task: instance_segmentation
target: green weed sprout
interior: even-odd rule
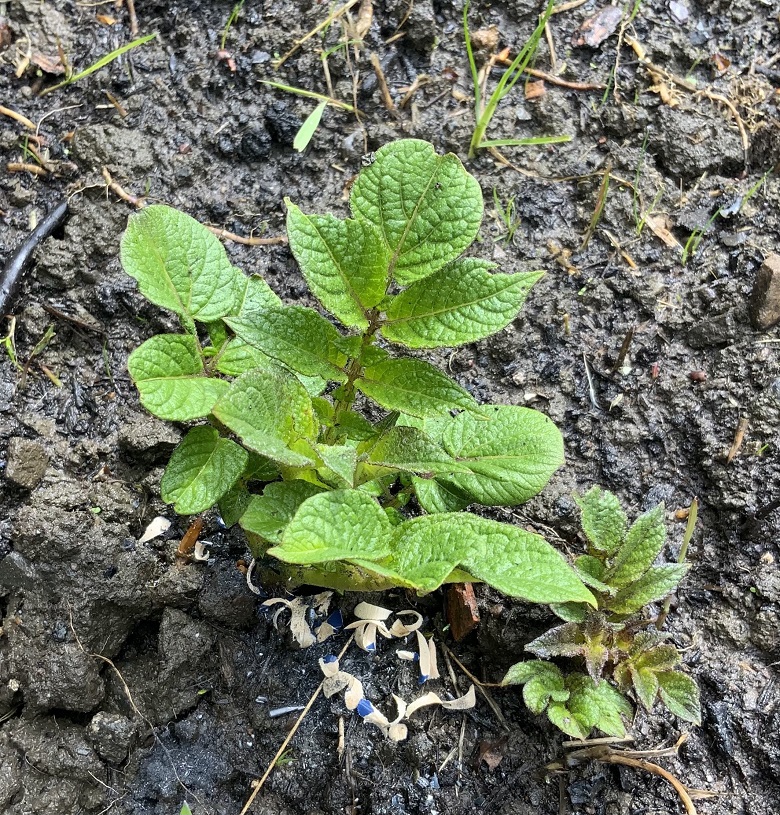
[[[512,90],[534,56],[547,23],[553,11],[554,0],[549,0],[547,6],[531,36],[501,77],[491,95],[485,100],[480,86],[479,75],[474,56],[468,21],[468,15],[470,0],[465,1],[463,11],[463,27],[465,44],[475,93],[475,127],[469,147],[469,158],[473,158],[478,149],[505,146],[524,146],[565,142],[570,141],[570,136],[535,137],[518,139],[514,138],[486,140],[486,132],[499,104]]]
[[[287,200],[289,245],[314,296],[344,330],[312,308],[283,304],[263,279],[244,275],[231,264],[219,240],[189,216],[167,207],[151,206],[133,216],[121,243],[121,261],[148,300],[179,315],[183,333],[152,336],[130,355],[128,366],[144,406],[157,417],[176,422],[198,421],[173,453],[161,482],[161,497],[182,515],[198,514],[217,504],[225,522],[245,529],[254,557],[274,566],[283,579],[342,589],[377,589],[398,586],[429,593],[447,581],[483,580],[506,594],[536,602],[596,604],[595,597],[564,558],[541,537],[514,526],[463,512],[469,505],[516,506],[539,492],[563,461],[562,437],[544,414],[519,406],[479,405],[471,395],[436,367],[414,356],[392,357],[386,345],[425,350],[473,343],[509,325],[542,272],[498,273],[487,260],[460,257],[477,236],[484,209],[480,187],[454,154],[439,156],[428,142],[401,139],[380,149],[352,186],[350,219],[306,214]],[[358,408],[370,399],[385,415],[372,424]]]
[[[551,722],[573,738],[586,739],[594,727],[613,737],[625,736],[623,717],[630,717],[633,711],[626,694],[630,693],[649,712],[659,698],[670,711],[683,720],[700,724],[699,688],[689,676],[676,669],[680,662],[679,652],[655,626],[656,621],[641,614],[646,605],[666,599],[686,573],[689,564],[681,563],[654,565],[666,541],[663,503],[638,518],[629,529],[626,515],[614,494],[594,487],[578,500],[589,551],[575,560],[575,570],[597,596],[597,609],[580,603],[553,605],[553,609],[565,622],[542,635],[525,647],[541,659],[519,662],[509,670],[502,683],[506,685],[521,684],[526,705],[536,715],[546,711]],[[585,672],[562,670],[551,658],[573,659],[585,668]]]

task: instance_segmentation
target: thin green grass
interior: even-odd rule
[[[220,50],[224,50],[226,45],[227,38],[232,27],[237,20],[244,6],[245,0],[239,0],[233,7],[222,32],[220,43]]]
[[[75,83],[97,71],[109,64],[127,52],[147,43],[156,37],[156,32],[139,38],[113,51],[97,60],[97,61],[82,71],[68,76],[62,81],[55,85],[41,91],[40,96],[42,96]]]
[[[718,208],[708,220],[704,227],[697,228],[692,232],[683,249],[681,260],[682,264],[686,265],[689,259],[695,255],[704,237],[716,219],[721,213],[721,208]]]
[[[468,21],[468,15],[470,0],[465,1],[463,11],[463,28],[465,44],[475,93],[475,127],[469,147],[469,158],[473,158],[478,149],[502,146],[520,146],[530,144],[545,144],[569,141],[570,137],[563,136],[541,137],[532,140],[520,139],[508,139],[486,140],[486,132],[499,104],[513,89],[535,55],[546,25],[552,13],[554,0],[548,0],[547,6],[531,36],[501,77],[487,100],[483,99],[479,79],[479,74],[474,56]]]

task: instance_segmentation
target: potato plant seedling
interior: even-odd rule
[[[699,688],[689,676],[676,669],[680,662],[679,652],[642,612],[646,605],[666,599],[688,570],[688,563],[654,565],[666,541],[662,503],[638,518],[629,528],[625,514],[614,494],[596,487],[577,500],[582,512],[582,525],[590,551],[575,560],[575,569],[597,597],[597,609],[582,603],[553,605],[554,612],[565,621],[528,644],[525,649],[542,659],[521,662],[511,667],[502,684],[522,684],[524,700],[532,713],[546,712],[552,722],[571,737],[586,739],[594,727],[617,738],[626,735],[622,717],[632,715],[632,708],[625,694],[629,691],[648,712],[659,698],[672,713],[687,721],[700,724]],[[551,658],[572,658],[584,665],[585,671],[564,672]]]
[[[562,435],[542,413],[522,407],[481,404],[442,371],[417,357],[391,355],[389,348],[432,349],[479,341],[509,325],[542,272],[500,273],[487,261],[461,255],[476,238],[484,210],[480,187],[454,154],[438,156],[429,143],[409,139],[385,145],[351,188],[351,219],[306,214],[287,200],[289,245],[312,292],[332,320],[312,308],[283,304],[263,279],[236,270],[216,238],[188,215],[166,207],[151,206],[132,217],[121,245],[122,263],[148,300],[177,314],[183,332],[153,336],[131,354],[128,367],[146,409],[160,418],[177,422],[197,422],[173,453],[161,483],[162,498],[183,515],[198,514],[217,504],[226,524],[241,524],[255,557],[273,563],[285,579],[343,589],[375,589],[400,586],[428,593],[447,581],[483,580],[506,594],[537,602],[597,604],[592,592],[566,560],[539,535],[463,511],[470,505],[516,506],[539,492],[563,461]],[[371,423],[359,408],[368,399],[384,411],[381,420]]]

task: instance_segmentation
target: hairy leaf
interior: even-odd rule
[[[542,713],[550,701],[559,702],[566,702],[570,695],[564,684],[564,678],[559,668],[551,663],[539,661],[528,661],[518,663],[511,667],[502,681],[501,685],[523,684],[523,697],[526,705],[533,713],[538,714]]]
[[[253,497],[248,491],[244,482],[240,481],[232,488],[218,501],[219,513],[225,525],[229,528],[239,521],[249,505]]]
[[[369,326],[367,311],[378,304],[385,295],[388,279],[389,252],[372,225],[363,221],[339,220],[330,215],[304,215],[299,208],[286,199],[288,209],[287,226],[290,249],[298,262],[312,292],[326,308],[345,325],[363,330]]]
[[[387,516],[375,499],[363,492],[356,490],[338,490],[313,496],[302,504],[283,532],[281,544],[268,550],[268,554],[290,563],[309,564],[356,558],[368,560],[378,560],[390,554],[389,540],[392,528]]]
[[[216,359],[215,367],[219,372],[229,376],[237,376],[260,367],[278,366],[278,362],[262,352],[239,337],[235,337],[229,340]]]
[[[227,427],[237,434],[248,448],[281,464],[297,467],[313,466],[313,460],[308,456],[294,450],[302,440],[315,441],[319,427],[310,398],[302,384],[289,373],[280,369],[274,370],[258,370],[243,375],[234,381],[227,392],[213,408],[214,415]]]
[[[563,702],[551,702],[547,710],[547,715],[551,722],[563,732],[571,737],[584,740],[588,737],[591,728],[583,726],[580,722]]]
[[[191,429],[173,453],[161,481],[161,497],[166,503],[173,504],[176,512],[185,515],[197,514],[210,508],[228,492],[242,475],[249,458],[248,453],[239,445],[228,439],[220,438],[218,431],[209,425]]]
[[[514,506],[530,499],[546,485],[552,475],[563,463],[563,442],[560,432],[548,418],[537,411],[517,406],[481,406],[481,416],[470,412],[461,413],[446,425],[442,439],[444,448],[454,459],[468,466],[470,473],[438,479],[446,486],[469,496],[476,502],[486,506]]]
[[[551,657],[562,656],[575,656],[583,653],[585,639],[580,625],[576,623],[566,623],[551,629],[541,635],[525,646],[526,650],[546,659]]]
[[[434,591],[458,565],[474,576],[508,595],[542,603],[580,601],[595,604],[595,600],[560,554],[541,537],[514,526],[463,513],[443,513],[411,519],[395,529],[391,545],[393,552],[391,567],[415,586],[424,591]]]
[[[653,670],[646,668],[640,668],[629,663],[629,668],[632,684],[637,698],[642,705],[646,710],[650,711],[654,705],[658,694],[659,684],[656,674]]]
[[[664,524],[664,504],[659,505],[640,516],[631,527],[626,535],[624,543],[617,552],[614,563],[606,577],[607,582],[616,587],[622,587],[640,578],[650,567],[662,549],[665,541],[666,531]]]
[[[424,510],[431,514],[445,512],[455,512],[464,510],[473,500],[453,486],[442,483],[434,479],[427,479],[414,476],[412,481],[418,501]]]
[[[352,488],[354,485],[357,462],[357,456],[355,448],[351,446],[337,445],[317,444],[313,447],[324,463],[322,477],[330,479],[336,478],[340,486]]]
[[[675,715],[684,720],[699,725],[701,721],[700,694],[697,684],[687,675],[677,671],[665,671],[655,673],[659,683],[661,699],[669,710]]]
[[[607,601],[607,605],[610,610],[619,614],[630,614],[636,612],[649,603],[663,599],[669,595],[678,584],[688,569],[688,564],[669,564],[660,566],[651,567],[640,579],[618,591],[616,595]]]
[[[372,448],[367,459],[370,464],[414,473],[447,473],[468,472],[468,467],[455,461],[441,447],[431,440],[423,433],[415,428],[403,426],[393,428],[381,437]]]
[[[590,543],[597,549],[610,555],[614,554],[621,545],[625,537],[627,529],[627,517],[615,495],[594,485],[584,496],[575,496],[575,500],[582,512],[582,527]]]
[[[453,154],[438,156],[431,145],[421,140],[406,139],[390,143],[377,151],[375,161],[360,173],[351,191],[351,208],[355,217],[378,227],[382,239],[390,254],[389,271],[402,286],[426,277],[460,255],[473,241],[477,234],[483,213],[483,202],[479,184],[463,167],[459,159]]]
[[[621,738],[625,735],[625,727],[621,717],[629,717],[633,714],[631,706],[625,698],[606,681],[595,682],[591,677],[580,674],[572,674],[566,678],[566,686],[571,694],[566,706],[585,732],[589,733],[594,727],[609,735]]]
[[[603,564],[597,558],[587,555],[583,555],[575,559],[574,566],[578,574],[584,582],[592,588],[599,592],[609,594],[614,594],[615,590],[610,586],[600,580],[597,576],[603,576],[605,569]]]
[[[132,216],[121,242],[121,262],[126,272],[138,281],[140,291],[150,301],[177,314],[185,320],[210,322],[235,311],[244,286],[244,275],[232,266],[222,245],[217,238],[202,225],[184,213],[166,206],[154,205],[145,208]]]
[[[363,376],[356,381],[356,387],[383,407],[419,417],[449,417],[452,409],[477,410],[477,403],[469,393],[437,368],[421,360],[406,358],[397,358],[384,361],[365,369]]]
[[[323,492],[322,488],[304,480],[277,481],[267,485],[261,495],[252,497],[250,504],[240,519],[241,527],[269,542],[280,543],[283,531],[305,500]]]
[[[492,263],[474,258],[464,258],[453,262],[425,280],[413,284],[392,299],[387,312],[387,320],[381,330],[386,339],[414,348],[434,348],[460,345],[482,339],[506,327],[516,316],[533,284],[542,276],[542,272],[507,274],[491,274]]]
[[[160,334],[152,337],[131,353],[128,362],[128,370],[139,391],[141,402],[145,408],[158,417],[174,421],[185,421],[208,416],[217,400],[230,388],[228,382],[206,376],[196,337],[189,335]]]
[[[242,290],[238,300],[230,316],[245,317],[250,316],[254,313],[275,306],[280,306],[282,302],[262,277],[258,275],[246,276],[242,275],[242,279],[246,281],[245,286],[242,282]]]
[[[339,366],[346,362],[346,355],[338,349],[337,344],[341,337],[335,327],[314,310],[300,306],[280,306],[268,308],[249,317],[225,319],[227,323],[239,337],[296,372],[309,376],[317,376],[340,382],[346,381],[346,376]]]

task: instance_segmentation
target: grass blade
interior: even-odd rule
[[[94,63],[82,71],[69,77],[61,82],[51,87],[45,89],[39,94],[42,96],[74,83],[88,76],[109,64],[122,55],[129,51],[147,43],[156,37],[156,33],[152,33],[144,36],[132,41],[102,57]]]
[[[293,142],[293,148],[299,152],[303,152],[310,142],[321,120],[324,110],[328,103],[326,99],[320,102],[306,119],[298,131]]]
[[[541,145],[571,142],[573,136],[567,135],[558,135],[554,136],[533,137],[514,139],[507,139],[485,140],[479,143],[481,147],[522,146]]]

